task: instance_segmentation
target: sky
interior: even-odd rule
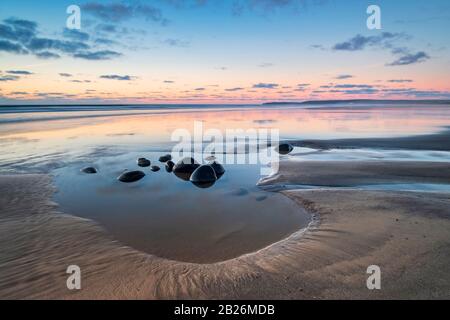
[[[2,0],[0,4],[0,104],[131,103],[154,104],[172,103],[183,104],[249,104],[273,101],[296,101],[334,99],[450,99],[450,2],[446,0],[192,0],[103,1]],[[80,29],[67,29],[67,7],[77,5],[81,11]],[[381,11],[381,29],[368,29],[368,5],[377,5]]]

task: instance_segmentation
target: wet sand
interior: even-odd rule
[[[325,150],[329,149],[370,148],[393,149],[425,150],[450,151],[450,130],[445,130],[445,131],[433,134],[419,135],[415,136],[392,138],[363,138],[343,139],[321,140],[314,140],[290,141],[294,146]]]
[[[280,169],[277,174],[263,179],[258,183],[260,186],[280,184],[309,185],[339,187],[351,187],[361,185],[370,185],[390,183],[434,183],[439,184],[450,183],[450,165],[445,162],[430,162],[398,161],[283,161],[278,164]]]
[[[450,299],[450,277],[447,271],[450,260],[450,194],[431,193],[356,191],[352,190],[336,191],[285,191],[284,194],[315,215],[307,230],[300,230],[287,238],[264,249],[227,261],[211,264],[192,264],[166,260],[125,247],[115,241],[93,222],[59,213],[56,205],[49,200],[54,191],[50,177],[43,175],[0,176],[0,299],[20,298],[67,299],[200,299],[245,299],[411,299]],[[74,292],[67,290],[65,269],[72,264],[80,265],[82,272],[82,290]],[[366,268],[372,264],[380,265],[382,272],[382,289],[371,291],[366,288]],[[282,167],[281,175],[293,177],[296,168]]]

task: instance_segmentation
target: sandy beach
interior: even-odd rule
[[[296,300],[450,300],[450,42],[448,37],[450,5],[448,0],[395,1],[255,0],[207,1],[84,0],[72,2],[0,0],[0,300],[156,300],[171,317],[231,315],[284,318],[289,310],[274,300],[295,300],[289,304],[301,316],[305,303],[297,304]],[[158,300],[176,300],[174,308]],[[206,311],[208,303],[196,300],[217,300]],[[237,300],[231,307],[220,301]],[[268,303],[250,303],[246,300],[264,300]]]
[[[450,299],[450,278],[446,270],[450,260],[450,195],[437,193],[364,191],[358,190],[295,190],[283,191],[284,195],[294,200],[301,209],[306,209],[312,216],[310,225],[284,239],[261,250],[226,261],[210,264],[184,263],[162,259],[121,245],[93,222],[61,213],[57,205],[50,200],[54,190],[49,175],[13,175],[0,177],[0,230],[0,241],[2,248],[0,258],[0,298],[9,299],[261,299]],[[407,173],[408,179],[438,179],[432,172],[444,173],[440,179],[447,182],[448,175],[439,164],[428,163],[423,171],[412,165],[408,169],[394,163],[385,163],[370,167],[363,163],[352,172],[358,179],[367,179],[368,171],[386,169]],[[279,175],[271,179],[271,183],[302,183],[303,176],[299,173],[304,164],[300,162],[282,166]],[[66,287],[66,267],[73,264],[79,265],[82,271],[82,291],[69,291]],[[367,267],[373,264],[380,266],[382,273],[382,290],[366,289]],[[314,168],[319,178],[339,164],[333,163]],[[334,171],[347,173],[341,166]],[[341,179],[345,183],[355,180]],[[316,179],[311,174],[306,179]],[[362,178],[361,171],[365,171],[366,175]]]
[[[359,148],[363,147],[368,148],[395,149],[424,150],[450,151],[450,130],[447,129],[441,132],[430,134],[415,135],[406,137],[388,138],[360,138],[338,139],[334,139],[324,140],[314,139],[298,141],[290,141],[293,145],[301,147],[307,147],[317,149],[355,148]]]

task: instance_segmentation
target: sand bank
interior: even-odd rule
[[[290,141],[294,146],[311,148],[316,149],[327,149],[370,148],[393,149],[425,150],[450,151],[450,129],[442,132],[434,134],[421,135],[395,138],[363,138],[343,139],[321,140],[312,140]]]
[[[300,230],[286,239],[257,252],[224,262],[199,265],[165,260],[122,246],[109,237],[102,229],[92,222],[59,213],[56,205],[49,200],[54,191],[49,177],[44,175],[0,176],[0,298],[88,299],[141,299],[202,298],[298,299],[361,298],[379,299],[388,298],[450,298],[450,277],[447,271],[450,260],[450,196],[445,194],[356,191],[289,191],[284,193],[318,216],[307,231]],[[72,264],[80,265],[82,272],[82,290],[71,292],[66,287],[66,267]],[[380,265],[382,272],[382,290],[371,291],[366,288],[366,267],[372,264]],[[284,168],[285,175],[290,173]]]
[[[442,162],[388,161],[283,161],[279,163],[279,172],[272,176],[262,179],[259,183],[260,186],[276,184],[289,184],[344,187],[390,183],[435,183],[437,184],[450,183],[450,164]]]

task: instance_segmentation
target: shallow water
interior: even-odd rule
[[[225,164],[226,174],[211,188],[201,189],[166,172],[157,159],[172,149],[171,135],[174,130],[184,128],[192,132],[194,121],[201,121],[205,129],[216,128],[223,132],[227,129],[278,128],[282,139],[377,137],[405,136],[437,132],[450,124],[450,107],[433,105],[395,108],[321,109],[309,109],[277,106],[267,107],[216,107],[179,109],[171,108],[102,108],[71,107],[69,112],[55,106],[44,110],[36,108],[0,110],[0,172],[44,172],[52,174],[58,191],[54,198],[64,212],[94,220],[111,234],[113,238],[131,247],[166,258],[201,263],[225,260],[263,248],[306,226],[310,218],[291,201],[280,194],[257,188],[256,184],[261,177],[259,165],[245,165]],[[398,150],[363,149],[319,151],[305,148],[295,148],[292,154],[284,158],[298,161],[351,160],[375,160],[450,161],[450,152]],[[123,184],[115,179],[125,169],[141,169],[147,176],[135,184]],[[163,169],[155,174],[147,168],[140,168],[135,164],[138,157],[146,157]],[[377,186],[388,190],[423,188],[432,189],[436,186],[416,186],[412,184]],[[95,175],[81,174],[80,169],[86,166],[95,166],[100,172]],[[195,154],[199,162],[209,154]]]
[[[149,152],[143,153],[129,152],[118,156],[102,157],[89,162],[99,170],[98,174],[92,175],[83,174],[79,171],[80,165],[76,164],[54,170],[56,185],[59,191],[55,196],[56,202],[60,203],[65,212],[94,220],[108,230],[116,239],[129,246],[158,256],[176,260],[203,263],[221,261],[260,249],[277,241],[306,226],[310,219],[306,213],[302,213],[292,201],[279,194],[263,191],[255,186],[259,172],[259,166],[225,166],[226,172],[211,188],[200,188],[167,172],[157,160],[161,154],[157,152]],[[125,184],[115,180],[125,168],[144,171],[146,175],[142,180],[131,184]],[[158,172],[151,172],[149,168],[139,168],[136,164],[136,159],[141,156],[145,156],[163,169]]]

